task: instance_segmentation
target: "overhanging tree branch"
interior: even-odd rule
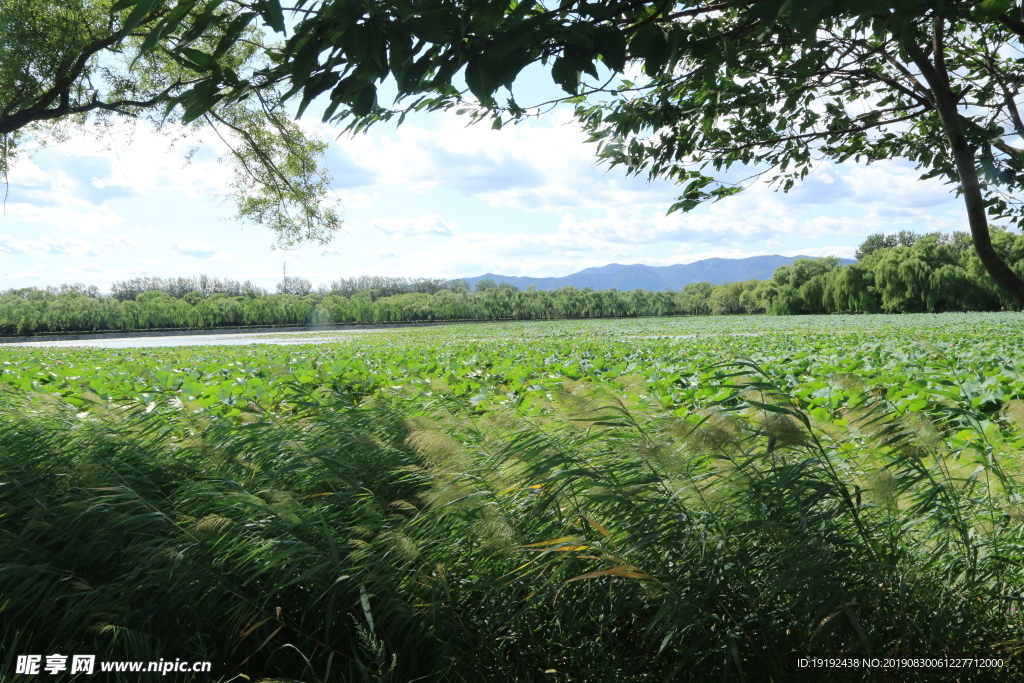
[[[934,62],[929,61],[928,56],[914,42],[909,42],[906,49],[929,84],[942,125],[949,142],[951,156],[954,160],[959,178],[960,190],[965,202],[970,230],[976,251],[986,270],[1000,286],[1024,304],[1024,281],[1005,262],[994,249],[989,232],[986,207],[976,166],[975,154],[967,140],[962,118],[957,110],[958,99],[951,90],[949,76],[946,66],[943,39],[943,20],[937,16],[933,21],[932,55]]]
[[[143,120],[158,128],[171,126],[175,136],[194,132],[193,115],[203,113],[205,103],[211,105],[212,115],[199,121],[247,121],[242,127],[257,132],[272,123],[275,115],[258,107],[258,99],[244,96],[275,88],[274,82],[260,81],[256,72],[270,64],[264,35],[250,25],[257,15],[236,2],[148,2],[144,14],[137,15],[138,6],[107,0],[72,0],[56,4],[51,0],[20,0],[0,3],[0,134],[3,138],[0,166],[6,174],[27,142],[58,130],[53,123],[71,122],[78,125],[122,119]],[[330,186],[321,163],[324,147],[319,141],[305,137],[297,126],[287,125],[265,135],[243,136],[244,150],[229,146],[228,157],[236,174],[233,193],[241,218],[267,225],[277,232],[281,244],[291,245],[307,239],[323,243],[342,223],[325,196]],[[220,91],[241,87],[247,92],[221,101]],[[230,107],[233,120],[222,107]]]

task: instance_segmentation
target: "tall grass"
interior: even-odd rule
[[[184,405],[99,407],[84,414],[43,396],[6,395],[0,398],[0,663],[8,677],[17,654],[94,653],[106,660],[210,659],[214,680],[403,681],[1015,680],[1020,676],[1023,502],[1016,458],[978,439],[953,452],[936,435],[971,416],[946,414],[937,424],[889,412],[866,396],[849,413],[846,427],[816,424],[781,390],[757,379],[756,367],[740,367],[731,399],[688,419],[635,412],[606,399],[576,406],[579,419],[526,423],[513,414],[480,417],[464,402],[351,402],[341,395],[312,395],[289,415],[252,414],[244,423],[215,418]],[[967,653],[1006,659],[1000,671],[798,671],[798,656],[908,657]]]

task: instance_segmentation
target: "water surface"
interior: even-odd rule
[[[384,330],[364,329],[353,329],[316,332],[299,331],[293,332],[276,332],[272,333],[260,332],[212,334],[136,336],[131,337],[82,339],[66,339],[56,338],[51,340],[7,343],[2,346],[47,348],[60,347],[123,348],[141,348],[195,346],[238,346],[254,344],[266,344],[289,345],[339,342],[354,334],[374,333]]]

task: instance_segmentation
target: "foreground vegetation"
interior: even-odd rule
[[[175,349],[1,349],[0,487],[0,640],[5,672],[19,652],[95,652],[107,660],[211,659],[216,680],[410,681],[545,680],[1016,680],[1024,591],[1021,470],[1024,384],[1020,314],[779,319],[748,318],[502,324],[352,335],[318,346]],[[797,671],[797,656],[926,656],[970,653],[1004,660],[998,670]]]

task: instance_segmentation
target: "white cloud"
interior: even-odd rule
[[[35,243],[40,251],[46,254],[51,254],[70,255],[84,257],[97,257],[102,255],[89,244],[81,240],[73,239],[54,240],[50,238],[46,238]]]
[[[893,161],[865,166],[821,164],[788,194],[776,192],[762,181],[756,181],[745,192],[690,214],[664,215],[680,189],[666,181],[626,177],[621,169],[608,170],[594,163],[593,149],[569,114],[561,110],[544,120],[493,131],[483,126],[465,126],[465,118],[449,114],[433,119],[433,129],[410,122],[396,130],[341,140],[347,156],[363,167],[373,167],[380,186],[400,186],[426,197],[441,190],[486,202],[490,207],[561,215],[556,230],[545,233],[500,230],[478,235],[465,234],[446,246],[444,261],[500,263],[500,257],[515,258],[529,254],[580,257],[598,250],[670,243],[693,250],[724,247],[747,248],[754,242],[775,249],[792,246],[792,240],[811,243],[832,237],[855,241],[881,229],[914,229],[925,222],[931,230],[935,207],[956,206],[947,186],[936,180],[921,182],[912,166]],[[386,238],[448,233],[424,224],[424,219],[377,218],[372,222]],[[435,213],[429,218],[448,224],[447,214]],[[749,175],[749,169],[732,169],[737,179]],[[386,210],[378,201],[374,206]]]
[[[0,235],[0,253],[11,254],[28,254],[32,253],[30,242],[19,240],[10,235]]]
[[[106,206],[97,207],[73,198],[65,198],[50,204],[10,203],[4,218],[12,222],[18,221],[33,226],[33,230],[47,232],[59,230],[67,230],[78,234],[93,235],[120,223],[122,219],[117,212]],[[59,197],[60,191],[54,191],[54,196]]]
[[[59,225],[59,212],[74,208],[80,214],[117,214],[109,208],[109,201],[160,191],[171,191],[187,197],[213,197],[230,192],[231,168],[217,161],[228,149],[210,130],[196,134],[171,124],[162,132],[121,120],[103,137],[84,134],[75,136],[68,142],[34,150],[30,158],[20,161],[10,173],[10,192],[8,208],[17,217]],[[201,150],[190,155],[190,145],[201,145]]]
[[[431,236],[450,236],[454,233],[453,226],[446,222],[439,216],[435,214],[411,218],[374,219],[370,224],[383,235],[390,236],[410,237]]]
[[[102,256],[90,244],[82,240],[74,239],[67,239],[57,240],[47,237],[37,241],[27,240],[20,240],[10,235],[0,235],[0,253],[38,256],[49,255],[70,255],[80,257],[95,257]]]
[[[0,271],[0,278],[8,278],[15,281],[27,281],[25,280],[39,281],[43,279],[44,274],[38,271],[26,271],[14,272]]]
[[[480,125],[467,126],[467,119],[453,114],[439,114],[432,119],[430,128],[411,121],[392,131],[379,126],[373,134],[345,137],[335,143],[354,164],[372,170],[380,186],[401,186],[421,195],[441,188],[464,197],[481,198],[493,207],[512,207],[522,210],[537,211],[577,207],[610,206],[626,201],[668,205],[676,192],[672,184],[661,180],[649,185],[644,179],[624,177],[620,170],[608,172],[595,164],[594,147],[585,143],[586,137],[567,112],[559,110],[540,121],[532,121],[495,131]],[[326,134],[331,129],[307,120],[303,124]]]
[[[336,192],[341,208],[355,210],[370,208],[379,198],[378,193],[368,193],[347,191],[342,190]]]
[[[175,254],[188,257],[203,259],[210,258],[219,255],[217,250],[202,242],[198,241],[173,241],[168,245]]]
[[[759,180],[739,195],[686,214],[664,215],[680,189],[663,179],[650,183],[595,164],[594,151],[570,115],[563,111],[495,132],[486,126],[465,126],[466,118],[445,114],[411,118],[401,127],[376,126],[364,135],[331,141],[329,158],[349,227],[329,246],[282,254],[269,253],[270,233],[224,228],[222,198],[229,190],[231,169],[216,160],[222,144],[214,138],[184,166],[185,147],[169,152],[169,136],[143,128],[116,127],[117,154],[102,141],[84,137],[43,149],[35,158],[22,161],[11,173],[11,192],[0,238],[0,257],[7,272],[61,271],[62,266],[85,267],[74,260],[88,255],[109,278],[131,263],[143,274],[172,276],[200,270],[212,276],[246,278],[272,284],[280,279],[281,259],[287,257],[289,272],[309,278],[359,274],[460,277],[492,272],[540,276],[561,275],[612,262],[669,265],[715,256],[741,257],[765,253],[848,256],[867,234],[900,230],[947,231],[963,228],[963,207],[940,181],[921,182],[911,164],[896,161],[865,166],[822,164],[789,194],[777,193]],[[339,131],[305,118],[300,124],[333,140]],[[749,169],[732,169],[734,181],[749,175]],[[4,276],[0,287],[19,284]]]
[[[146,268],[134,266],[126,267],[110,267],[95,263],[89,263],[62,268],[60,272],[86,282],[88,284],[94,284],[104,288],[108,287],[114,281],[156,274]],[[57,280],[50,274],[46,279],[46,284],[57,284]],[[184,273],[175,271],[175,275]]]
[[[98,244],[105,247],[139,247],[144,243],[134,240],[123,234],[119,234],[117,235],[108,235],[107,239],[100,241]]]
[[[92,275],[96,275],[107,274],[113,272],[108,269],[94,264],[90,264],[82,266],[66,268],[62,270],[62,272],[69,273],[74,273]]]

